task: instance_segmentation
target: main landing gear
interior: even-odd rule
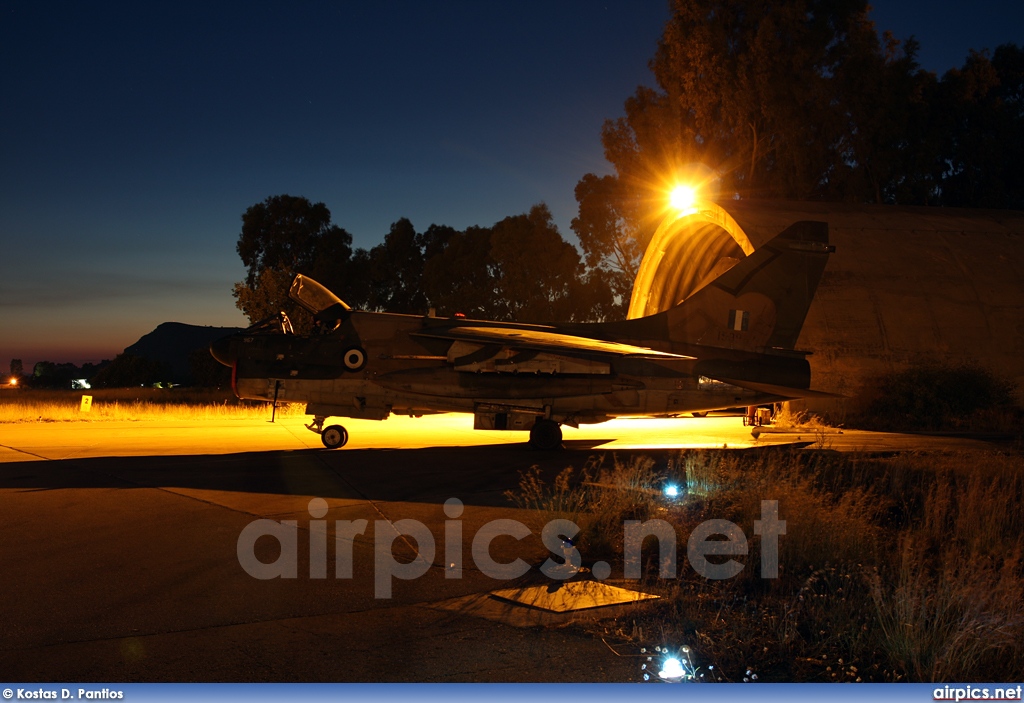
[[[323,424],[326,419],[326,416],[314,416],[314,420],[309,424],[305,426],[311,431],[320,434],[321,440],[325,447],[329,449],[335,449],[343,447],[348,442],[348,432],[342,425],[333,425],[323,428]]]
[[[540,418],[536,421],[530,431],[530,436],[529,443],[531,448],[541,450],[554,450],[562,447],[562,432],[559,424],[553,420]]]

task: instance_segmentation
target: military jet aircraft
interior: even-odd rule
[[[300,273],[291,284],[289,296],[314,316],[315,334],[295,334],[285,313],[212,343],[211,352],[218,361],[232,368],[232,387],[239,398],[306,403],[311,428],[329,449],[345,446],[349,433],[339,424],[323,425],[329,416],[384,420],[393,413],[412,416],[448,412],[474,413],[476,429],[529,431],[530,445],[541,450],[561,447],[561,426],[599,423],[618,416],[667,416],[825,395],[810,389],[810,371],[805,352],[793,349],[832,247],[826,222],[797,222],[671,309],[647,317],[606,323],[532,324],[355,311],[325,287]]]

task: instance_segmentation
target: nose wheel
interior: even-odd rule
[[[336,449],[344,446],[348,440],[348,435],[347,431],[343,426],[337,425],[332,425],[323,429],[320,435],[322,442],[327,449]]]

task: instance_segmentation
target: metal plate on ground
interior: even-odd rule
[[[641,601],[659,598],[659,596],[643,593],[605,584],[595,581],[572,581],[524,588],[505,589],[492,592],[492,596],[527,606],[560,613],[593,608],[636,603]]]

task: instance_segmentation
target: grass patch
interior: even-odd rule
[[[622,574],[622,520],[657,518],[670,522],[677,533],[677,578],[658,578],[658,546],[652,538],[644,546],[644,578],[630,585],[664,596],[661,600],[639,607],[626,619],[605,624],[600,634],[616,646],[661,646],[675,652],[685,647],[706,680],[813,681],[949,681],[1014,679],[1024,674],[1024,464],[1019,454],[994,452],[902,454],[891,456],[841,454],[828,451],[682,451],[660,469],[645,457],[613,458],[607,466],[596,460],[579,471],[568,469],[551,486],[545,486],[534,471],[513,497],[522,506],[542,509],[542,516],[574,519],[581,528],[579,547],[585,561],[614,560],[616,573]],[[686,560],[687,538],[701,522],[721,518],[737,524],[747,537],[749,553],[735,558],[745,566],[735,578],[715,581],[698,576]],[[776,500],[787,530],[779,539],[779,578],[760,578],[761,541],[753,531],[763,500]],[[666,481],[686,486],[683,498],[668,502],[661,495]]]
[[[648,520],[661,510],[660,491],[666,476],[654,470],[654,461],[646,457],[635,457],[622,461],[613,457],[609,462],[604,457],[595,459],[579,470],[569,467],[559,473],[550,486],[542,480],[539,468],[535,466],[520,476],[519,490],[506,492],[506,496],[518,507],[535,511],[540,525],[555,519],[569,519],[581,528],[575,540],[577,547],[590,559],[614,559],[617,554],[621,558],[623,546],[623,522],[627,520]]]
[[[0,393],[0,423],[50,422],[172,420],[258,419],[269,416],[270,404],[256,401],[244,401],[222,391],[199,389],[165,389],[139,388],[135,389],[102,389],[83,391],[41,390],[23,390]],[[304,416],[304,405],[280,403],[277,412],[278,417]],[[81,412],[80,407],[82,395],[91,395],[93,400],[90,412]]]

